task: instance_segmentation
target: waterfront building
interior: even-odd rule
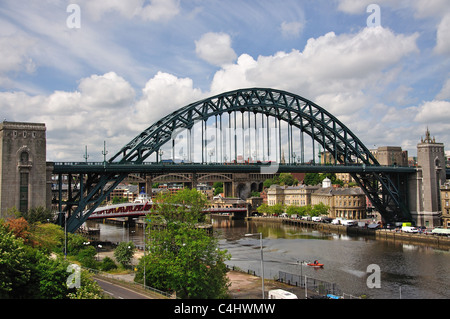
[[[445,228],[450,229],[450,181],[446,181],[446,183],[445,184],[441,186],[440,191],[441,204],[442,216],[442,226]]]
[[[300,206],[305,206],[311,204],[311,193],[319,187],[315,186],[300,185],[296,186],[289,186],[271,185],[267,190],[267,202],[270,207],[277,204]]]
[[[273,185],[267,190],[268,206],[279,204],[298,206],[316,205],[320,203],[329,206],[329,217],[340,217],[352,219],[362,219],[366,218],[366,197],[363,191],[359,188],[342,188],[332,186],[330,181],[327,177],[323,182],[321,186],[308,186],[304,185],[294,186],[287,186]]]
[[[11,122],[3,121],[0,125],[0,217],[5,218],[8,210],[15,207],[18,210],[24,212],[32,208],[40,207],[51,208],[51,201],[52,197],[51,190],[51,175],[53,168],[52,163],[46,163],[46,129],[45,124],[39,123],[33,123]]]
[[[196,190],[200,192],[205,195],[208,200],[210,200],[212,199],[214,194],[213,195],[213,190],[212,186],[205,184],[199,184],[196,186]]]

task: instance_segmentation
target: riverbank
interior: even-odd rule
[[[262,299],[262,285],[261,278],[241,271],[230,270],[227,274],[230,283],[229,292],[231,299]],[[294,293],[300,299],[305,299],[305,289],[300,287],[293,286],[271,279],[264,279],[265,293],[265,297],[267,299],[268,291],[274,289],[282,289]],[[107,274],[108,278],[116,281],[125,283],[128,286],[139,286],[139,291],[143,290],[141,285],[137,285],[134,281],[135,274],[132,270],[128,272],[119,274]],[[106,257],[114,259],[113,251],[109,250],[98,253],[98,258],[101,260]],[[143,256],[143,252],[138,250],[135,253],[132,260],[132,264],[136,265],[141,257]],[[153,292],[152,294],[152,298],[158,299],[158,294]],[[308,291],[309,296],[316,294],[312,291]],[[167,299],[166,296],[161,295],[160,299]]]
[[[433,235],[431,234],[407,233],[395,230],[381,229],[374,230],[352,226],[352,227],[341,225],[335,225],[327,223],[316,222],[298,219],[294,219],[273,217],[249,217],[245,220],[256,222],[279,223],[318,230],[326,232],[331,232],[343,234],[349,234],[357,236],[369,236],[379,240],[384,240],[412,244],[429,246],[444,249],[450,249],[450,237]]]

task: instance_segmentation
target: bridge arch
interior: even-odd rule
[[[107,165],[114,167],[123,166],[136,167],[145,162],[153,154],[158,155],[160,148],[168,142],[173,144],[175,133],[181,130],[191,130],[197,122],[204,123],[210,118],[215,118],[217,127],[217,118],[225,114],[246,113],[274,118],[280,130],[282,121],[288,125],[288,141],[292,136],[292,126],[311,137],[313,149],[316,143],[334,159],[334,163],[344,167],[359,165],[359,169],[350,173],[387,222],[406,220],[412,220],[409,211],[403,203],[407,202],[404,188],[406,183],[393,173],[385,173],[383,167],[366,171],[366,167],[381,167],[373,155],[353,132],[328,111],[313,102],[298,95],[280,90],[267,88],[248,88],[235,90],[210,97],[190,104],[162,118],[142,132],[123,147],[103,165],[104,172],[95,172],[87,176],[86,183],[68,205],[69,212],[76,204],[77,207],[68,221],[70,231],[77,229],[109,194],[128,174],[127,170],[107,171]],[[220,168],[226,168],[230,172],[229,165],[216,166]],[[288,166],[280,165],[278,173]],[[202,135],[202,147],[206,137]],[[398,188],[403,184],[403,191]],[[282,162],[281,156],[277,159]],[[149,167],[153,165],[142,165]]]
[[[333,156],[336,161],[342,164],[362,163],[368,165],[379,165],[377,161],[372,154],[357,137],[354,133],[350,130],[333,115],[313,102],[295,94],[279,90],[266,88],[251,88],[236,90],[220,94],[188,105],[164,117],[142,132],[127,144],[108,161],[112,162],[129,163],[142,163],[152,154],[158,151],[161,146],[172,140],[175,130],[190,129],[199,121],[205,121],[209,118],[232,112],[245,112],[258,113],[275,118],[297,128],[307,134]]]

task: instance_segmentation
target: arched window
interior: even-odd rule
[[[29,156],[28,152],[24,151],[20,154],[20,162],[23,164],[27,164],[29,160]]]

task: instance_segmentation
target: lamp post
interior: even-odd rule
[[[262,273],[261,278],[262,276],[262,299],[265,299],[264,288],[264,270],[263,253],[263,246],[262,237],[262,233],[249,233],[244,235],[247,237],[251,237],[252,236],[259,235],[260,237],[260,243],[261,261],[261,269]]]

